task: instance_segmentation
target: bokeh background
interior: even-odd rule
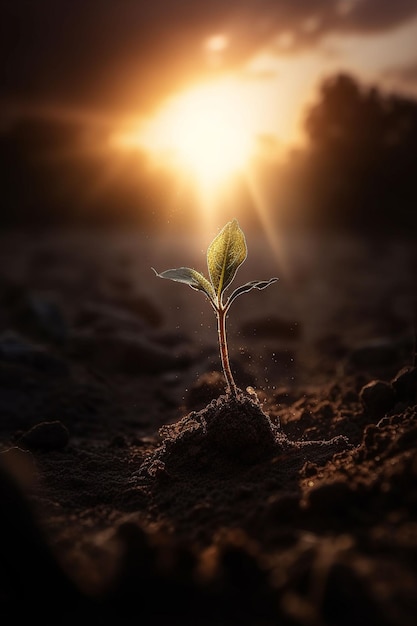
[[[136,227],[148,231],[196,229],[207,222],[207,239],[232,216],[236,216],[248,227],[342,230],[363,235],[414,237],[417,224],[417,6],[416,0],[239,0],[202,2],[194,0],[117,1],[3,0],[0,11],[0,150],[1,226],[33,229],[62,226]]]

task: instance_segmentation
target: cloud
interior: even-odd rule
[[[259,49],[269,46],[279,52],[291,53],[312,46],[328,33],[362,32],[370,34],[395,27],[417,14],[417,3],[413,0],[286,0],[213,0],[202,2],[198,0],[87,0],[4,0],[0,14],[0,98],[38,99],[110,110],[140,108],[145,111],[166,94],[193,79],[213,73],[213,64],[208,62],[204,41],[216,34],[226,34],[229,43],[219,51],[216,71],[238,67]]]

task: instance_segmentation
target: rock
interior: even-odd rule
[[[417,398],[417,367],[411,366],[404,366],[392,380],[391,383],[399,400],[412,400]]]
[[[343,518],[351,507],[360,503],[360,494],[357,494],[348,481],[339,479],[331,482],[320,484],[312,489],[308,494],[307,499],[307,503],[308,507],[317,511],[332,515]]]
[[[69,439],[69,432],[65,425],[57,419],[56,421],[44,422],[37,424],[23,434],[19,439],[19,444],[28,449],[31,450],[51,451],[63,449],[67,446]]]
[[[268,499],[266,507],[268,518],[278,524],[292,523],[300,516],[300,499],[298,495],[290,492],[286,493],[285,492],[281,494],[275,494]]]
[[[394,387],[388,382],[380,380],[374,380],[362,387],[359,396],[361,402],[365,410],[369,411],[374,417],[381,417],[390,410],[392,409],[395,403],[395,394]]]
[[[391,341],[383,339],[378,339],[371,342],[356,347],[347,357],[347,363],[348,367],[356,367],[360,368],[375,367],[382,367],[391,365],[395,361],[398,356],[398,347]]]
[[[380,626],[392,623],[378,604],[371,586],[363,573],[365,569],[364,565],[359,563],[356,568],[351,564],[336,561],[329,563],[326,573],[326,580],[323,585],[322,608],[322,623],[329,624],[354,624],[365,623],[369,626]]]

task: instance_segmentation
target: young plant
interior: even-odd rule
[[[260,290],[279,280],[275,277],[265,281],[254,280],[237,288],[225,300],[224,293],[233,280],[238,269],[247,258],[247,249],[245,237],[236,219],[234,219],[225,225],[209,246],[207,252],[208,279],[196,270],[186,267],[171,269],[159,273],[153,268],[156,276],[187,284],[192,288],[202,292],[206,295],[216,314],[221,362],[227,385],[227,393],[233,397],[237,397],[238,390],[230,367],[226,334],[226,318],[232,302],[239,296],[255,288]]]

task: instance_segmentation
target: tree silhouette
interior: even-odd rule
[[[309,144],[304,177],[304,185],[311,201],[312,218],[323,224],[348,226],[376,232],[388,228],[403,232],[416,226],[417,188],[417,102],[397,95],[384,95],[374,87],[363,88],[350,75],[340,74],[323,81],[318,102],[307,111],[305,126]]]

